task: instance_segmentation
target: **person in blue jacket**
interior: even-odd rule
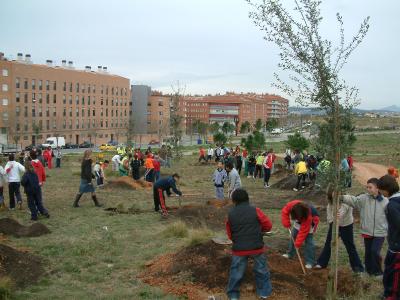
[[[167,209],[165,204],[165,200],[164,191],[166,192],[168,197],[170,197],[172,193],[171,192],[171,188],[173,192],[179,196],[183,196],[181,191],[177,189],[176,184],[179,182],[180,176],[176,173],[171,176],[163,178],[160,179],[156,181],[153,187],[153,194],[155,211],[158,212],[160,211],[160,207],[161,205],[162,214],[165,216],[169,215],[168,214]]]
[[[388,234],[387,238],[388,242],[388,248],[384,264],[383,282],[384,288],[384,299],[389,300],[395,300],[400,299],[400,200],[399,185],[394,177],[386,175],[379,179],[378,184],[378,188],[383,195],[389,199],[389,203],[387,204],[385,212],[388,224]]]

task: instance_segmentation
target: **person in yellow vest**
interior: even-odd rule
[[[295,165],[295,175],[297,175],[297,183],[295,188],[293,188],[294,191],[298,191],[300,187],[300,183],[302,180],[302,188],[306,187],[305,186],[305,182],[307,174],[307,165],[303,158],[301,158],[299,162]]]

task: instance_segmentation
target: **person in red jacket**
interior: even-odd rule
[[[161,166],[160,159],[157,153],[153,158],[154,173],[154,177],[155,183],[160,177],[160,172]]]
[[[51,149],[51,147],[48,147],[47,149],[43,151],[43,156],[46,162],[48,168],[51,169],[52,169],[52,163],[53,153]]]
[[[39,183],[40,186],[44,185],[43,184],[46,180],[46,176],[45,169],[41,162],[37,159],[37,152],[33,150],[31,151],[30,151],[29,155],[31,159],[31,163],[34,169],[34,170],[38,177]]]
[[[231,196],[234,206],[229,212],[226,227],[227,235],[232,242],[232,260],[228,285],[227,292],[229,299],[239,299],[240,295],[240,285],[246,270],[249,256],[254,260],[254,271],[256,283],[256,291],[260,299],[266,299],[272,292],[272,288],[270,280],[270,274],[266,264],[265,249],[263,239],[263,232],[269,232],[272,228],[272,224],[269,218],[259,208],[249,205],[249,196],[246,190],[239,188],[234,191]]]
[[[282,224],[285,228],[290,229],[292,219],[294,222],[294,226],[292,230],[292,236],[294,241],[294,245],[291,239],[289,243],[289,249],[287,253],[282,256],[287,258],[292,258],[295,254],[295,250],[300,248],[305,242],[305,260],[307,269],[311,269],[315,264],[315,247],[313,237],[319,222],[319,216],[317,210],[311,205],[299,200],[293,200],[287,204],[282,210],[281,217]]]

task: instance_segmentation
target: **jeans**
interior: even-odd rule
[[[39,191],[37,193],[27,194],[27,198],[28,206],[31,212],[31,219],[33,220],[37,220],[37,217],[39,211],[41,215],[46,215],[49,213],[48,212],[44,207],[42,201],[42,193],[40,188]]]
[[[56,168],[60,168],[61,166],[61,159],[60,158],[56,158]]]
[[[299,189],[300,187],[300,181],[302,181],[302,186],[305,186],[306,175],[307,175],[305,172],[304,174],[300,174],[296,175],[298,176],[297,184],[296,185],[296,189]]]
[[[145,181],[150,182],[154,182],[154,169],[148,169],[147,171],[146,169]]]
[[[258,296],[263,297],[268,297],[272,292],[272,286],[270,280],[270,275],[269,270],[266,263],[266,258],[265,254],[257,254],[259,255],[241,256],[237,256],[233,255],[232,260],[227,290],[227,294],[230,299],[239,299],[240,295],[240,285],[244,275],[247,268],[248,257],[254,258],[254,264],[253,271],[255,276],[256,284],[256,291]]]
[[[315,263],[315,246],[312,233],[309,233],[304,243],[305,247],[304,251],[305,261],[306,264],[314,265]],[[289,244],[288,254],[289,258],[295,257],[296,253],[295,247],[291,239],[289,243]],[[297,240],[296,239],[298,232],[299,231],[295,228],[292,229],[292,234],[293,240]]]
[[[257,176],[260,178],[262,178],[262,165],[256,165],[255,170],[254,178],[257,178]]]
[[[383,274],[382,269],[382,258],[380,254],[384,241],[385,237],[374,237],[370,238],[364,238],[365,252],[365,267],[368,274],[378,276]]]
[[[22,203],[22,199],[20,191],[20,182],[10,182],[9,185],[9,194],[10,204],[10,208],[15,208],[15,198],[16,198],[18,203]]]
[[[250,164],[248,166],[248,175],[250,176],[254,176],[255,170],[255,166]]]
[[[264,167],[264,183],[267,185],[269,185],[269,181],[271,174],[271,169],[267,168]]]
[[[384,295],[385,299],[392,300],[400,299],[400,253],[394,253],[389,250],[388,249],[384,263],[385,267],[383,275]]]
[[[160,178],[160,171],[154,171],[155,182],[156,181]]]
[[[351,267],[354,272],[363,272],[364,268],[362,264],[358,254],[354,243],[353,234],[353,224],[346,226],[339,226],[339,235],[343,242],[346,248],[348,254]],[[332,228],[332,226],[334,225],[330,222],[329,229],[324,247],[317,261],[320,266],[324,268],[328,265],[330,259],[331,253]]]
[[[216,187],[216,198],[222,200],[224,200],[224,187]]]

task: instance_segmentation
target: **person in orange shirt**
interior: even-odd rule
[[[205,151],[202,146],[201,148],[200,146],[199,155],[199,160],[197,161],[201,162],[203,159],[206,163],[207,161],[205,154]]]
[[[149,154],[146,159],[144,165],[145,169],[146,169],[144,177],[146,181],[150,182],[154,182],[154,167],[152,154]]]

